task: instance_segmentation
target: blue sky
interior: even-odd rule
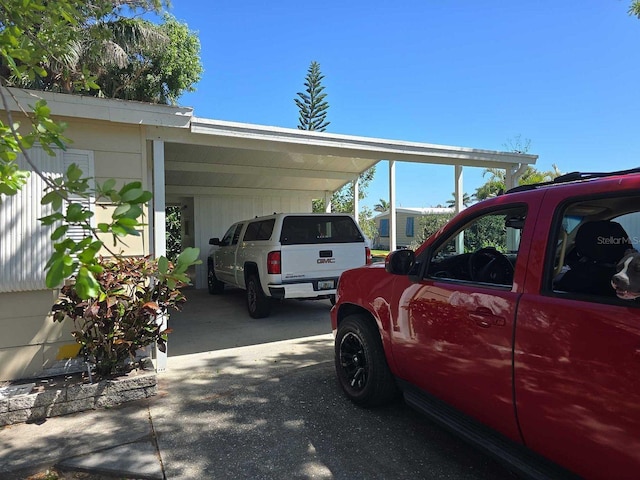
[[[540,155],[536,167],[548,171],[554,163],[563,171],[607,171],[640,166],[640,20],[626,14],[631,0],[470,0],[340,1],[326,0],[322,2],[173,0],[170,12],[200,35],[204,73],[195,93],[185,94],[179,104],[193,107],[199,117],[283,127],[296,128],[298,111],[294,101],[312,60],[320,63],[329,104],[328,132],[506,151],[508,143],[518,137],[531,140],[530,153]],[[453,167],[396,163],[397,204],[406,207],[433,206],[450,200],[453,189]],[[387,163],[380,163],[363,205],[371,207],[381,198],[388,199]],[[469,168],[464,171],[465,192],[472,194],[483,181],[482,170]]]

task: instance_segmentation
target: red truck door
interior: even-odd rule
[[[497,430],[515,441],[520,441],[513,405],[512,362],[512,345],[515,313],[524,275],[527,245],[527,230],[532,230],[535,217],[521,203],[469,213],[465,225],[452,225],[429,249],[429,265],[422,281],[408,286],[399,299],[398,317],[392,323],[393,356],[403,378]]]
[[[531,268],[518,309],[514,359],[517,414],[526,446],[588,478],[597,479],[637,479],[640,471],[640,300],[619,300],[609,281],[617,259],[640,238],[640,195],[623,193],[603,196],[600,190],[597,195],[584,185],[577,200],[568,202],[555,191],[548,191],[542,211],[547,215],[539,217],[536,239],[529,258]],[[590,239],[579,233],[583,227],[594,235]],[[587,263],[590,270],[582,271]]]

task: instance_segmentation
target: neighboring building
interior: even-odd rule
[[[155,195],[145,212],[145,226],[140,228],[141,236],[128,238],[124,254],[158,256],[165,253],[165,205],[181,205],[183,246],[197,246],[205,263],[196,267],[195,284],[197,288],[206,288],[206,261],[209,237],[222,237],[228,227],[238,220],[278,212],[311,212],[313,199],[329,199],[334,191],[357,179],[359,174],[383,159],[398,161],[493,168],[512,168],[517,165],[535,162],[535,156],[292,129],[226,122],[195,117],[191,108],[169,106],[55,93],[8,89],[22,106],[33,105],[38,97],[46,100],[54,119],[69,124],[65,135],[73,140],[69,149],[50,157],[35,146],[31,153],[45,172],[54,177],[60,175],[70,163],[80,164],[85,173],[100,181],[115,177],[118,183],[138,181]],[[48,214],[40,203],[43,186],[37,175],[31,175],[28,185],[16,197],[3,197],[0,206],[0,330],[0,381],[31,377],[60,360],[74,355],[78,348],[70,335],[73,325],[53,323],[49,311],[58,293],[44,288],[44,267],[51,252],[50,229],[41,226],[37,219]],[[94,206],[96,224],[110,218],[113,206],[104,203]],[[18,105],[12,107],[13,120],[26,122]],[[404,222],[401,232],[406,234],[407,228]]]
[[[454,208],[440,207],[412,208],[401,208],[396,208],[396,243],[399,248],[406,247],[417,241],[416,237],[420,234],[419,229],[421,216],[437,214],[438,215],[454,213]],[[389,250],[390,240],[390,212],[387,211],[373,217],[378,233],[374,243],[374,248],[385,250]]]

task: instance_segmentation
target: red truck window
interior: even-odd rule
[[[427,277],[494,284],[504,286],[512,286],[514,269],[517,258],[522,229],[526,218],[526,207],[518,207],[495,211],[476,217],[471,221],[436,247],[431,259],[427,273]]]
[[[616,266],[628,250],[637,249],[640,238],[640,196],[624,196],[620,195],[605,198],[583,199],[566,205],[558,217],[555,227],[553,257],[552,261],[548,262],[550,270],[547,275],[553,291],[560,293],[566,292],[587,300],[602,302],[608,298],[613,300],[618,296],[611,280],[616,271]]]

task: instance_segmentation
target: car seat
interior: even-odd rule
[[[611,278],[616,272],[616,264],[624,255],[626,250],[630,248],[630,241],[627,233],[619,223],[612,221],[590,221],[580,226],[576,234],[574,248],[567,258],[567,264],[569,269],[554,285],[556,290],[604,296],[615,296],[615,291],[611,285]]]

